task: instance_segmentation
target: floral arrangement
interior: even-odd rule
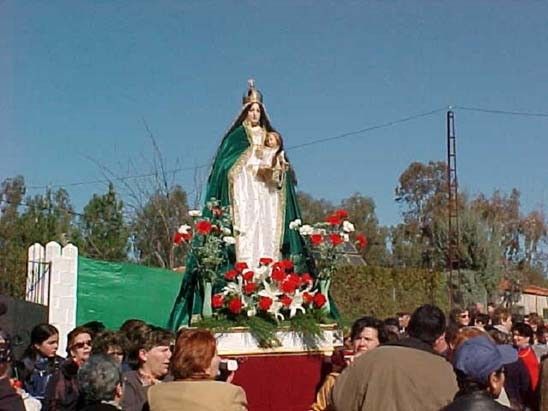
[[[330,309],[328,294],[331,278],[341,264],[343,247],[355,235],[354,242],[359,249],[367,246],[367,238],[362,234],[356,234],[354,226],[348,219],[348,213],[344,210],[337,210],[323,221],[312,225],[302,224],[301,220],[291,221],[289,228],[298,231],[312,251],[315,261],[316,279],[309,273],[297,273],[291,260],[274,261],[267,257],[261,258],[257,267],[250,267],[244,262],[236,262],[233,267],[225,267],[228,260],[228,247],[234,244],[236,240],[232,234],[230,217],[227,209],[214,200],[206,203],[207,217],[195,209],[189,213],[194,219],[194,228],[183,224],[173,236],[174,245],[188,245],[192,242],[189,253],[195,260],[200,277],[209,287],[204,287],[204,301],[203,320],[196,325],[215,329],[246,325],[262,347],[276,346],[275,332],[279,325],[285,325],[293,330],[312,337],[320,337],[321,331],[318,324],[327,322]],[[212,285],[222,274],[226,283],[218,293],[212,295]]]

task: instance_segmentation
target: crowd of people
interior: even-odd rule
[[[548,356],[547,330],[541,317],[533,313],[521,318],[501,307],[488,306],[486,313],[479,303],[465,309],[455,308],[446,316],[437,306],[423,305],[411,313],[400,313],[395,317],[383,320],[368,316],[357,319],[353,324],[343,346],[336,349],[330,359],[330,372],[324,377],[310,410],[433,410],[457,411],[464,410],[495,410],[548,411],[548,365],[543,366]],[[91,322],[75,328],[67,336],[66,358],[59,355],[59,332],[52,324],[38,324],[31,331],[29,344],[21,358],[13,359],[9,335],[0,330],[0,411],[94,411],[124,410],[129,411],[210,410],[247,410],[247,401],[244,389],[231,383],[234,374],[218,356],[215,337],[210,331],[202,329],[182,329],[177,333],[136,320],[128,320],[116,331],[106,329],[100,322]]]

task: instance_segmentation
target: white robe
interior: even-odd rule
[[[235,229],[240,232],[236,236],[236,262],[246,262],[251,269],[256,268],[261,257],[270,257],[275,261],[279,260],[281,255],[280,250],[282,238],[285,206],[285,198],[283,191],[268,185],[257,177],[258,166],[263,165],[265,150],[264,143],[265,131],[259,127],[250,128],[246,127],[246,131],[251,145],[242,155],[231,170],[229,175],[233,222]]]

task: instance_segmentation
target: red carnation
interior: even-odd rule
[[[280,299],[280,301],[285,307],[289,307],[292,302],[292,299],[288,296],[287,295],[283,295]]]
[[[248,282],[250,283],[246,283],[243,288],[245,294],[251,294],[256,291],[257,287],[257,284],[253,282]]]
[[[326,297],[325,295],[320,293],[316,293],[313,298],[313,302],[315,307],[317,308],[321,308],[327,301]]]
[[[188,232],[181,234],[183,238],[184,241],[190,241],[192,237],[192,233],[191,232]]]
[[[196,231],[202,235],[206,235],[210,233],[212,229],[212,225],[209,221],[205,220],[199,220],[195,225]]]
[[[297,288],[299,285],[299,280],[295,281],[292,277],[293,276],[289,276],[286,280],[282,282],[281,286],[281,290],[285,293],[294,293]]]
[[[341,219],[337,214],[334,214],[330,215],[324,220],[328,223],[333,226],[341,224]]]
[[[270,297],[262,296],[259,299],[259,308],[262,310],[267,311],[271,306],[273,302],[273,301]]]
[[[243,275],[244,280],[247,281],[252,281],[254,276],[254,272],[250,270],[247,270]]]
[[[305,273],[301,275],[300,280],[301,284],[305,284],[312,283],[313,281],[313,280],[309,273]]]
[[[329,234],[330,240],[333,246],[337,246],[343,243],[344,240],[340,234],[333,233],[335,234]]]
[[[362,233],[361,233],[356,236],[356,242],[359,248],[362,249],[366,247],[368,243],[367,237]]]
[[[348,218],[348,213],[347,211],[343,209],[338,209],[340,210],[336,210],[334,214],[335,215],[340,219],[343,220],[347,218]]]
[[[239,273],[235,270],[229,270],[229,271],[225,273],[225,279],[230,280],[228,281],[233,281],[236,277],[238,274]]]
[[[259,263],[262,265],[270,265],[273,261],[273,259],[272,258],[264,257],[262,258],[260,258]]]
[[[310,236],[310,240],[313,246],[317,246],[321,244],[323,241],[323,235],[321,234],[313,234]]]
[[[280,282],[278,281],[282,281],[285,277],[285,272],[278,266],[272,268],[271,277],[274,280]]]
[[[178,245],[184,241],[183,235],[181,233],[175,232],[172,237],[172,242],[176,245]]]
[[[293,262],[290,260],[283,260],[279,262],[279,263],[282,269],[283,268],[286,272],[290,272],[293,270],[294,266]]]
[[[228,307],[229,311],[234,314],[238,314],[241,312],[243,304],[240,298],[234,298],[229,302]]]
[[[248,268],[248,266],[246,262],[236,262],[234,266],[235,270],[239,272],[237,273],[241,273],[243,270]]]
[[[223,294],[216,294],[212,296],[212,307],[216,309],[220,308],[222,307],[224,302],[224,298]]]
[[[302,296],[303,296],[303,300],[305,304],[308,304],[312,302],[314,298],[314,295],[309,293],[310,292],[304,292]]]

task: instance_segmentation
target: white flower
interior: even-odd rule
[[[226,227],[222,227],[222,230],[223,234],[227,235],[227,236],[232,234],[231,230],[230,229]]]
[[[189,216],[194,217],[200,217],[202,216],[202,212],[199,210],[190,210],[188,213]]]
[[[233,226],[233,230],[236,235],[239,235],[244,236],[245,234],[245,232],[241,230],[238,226]]]
[[[297,219],[290,222],[289,227],[290,229],[294,230],[301,226],[302,224],[302,223],[301,219]]]
[[[181,234],[188,234],[191,229],[191,226],[184,224],[185,225],[181,225],[178,229],[178,233]]]
[[[343,230],[348,233],[354,232],[355,230],[355,229],[354,225],[350,222],[345,220],[343,223]]]
[[[308,225],[303,225],[303,226],[299,228],[299,233],[303,236],[307,236],[312,234],[314,230],[312,226]]]
[[[225,236],[224,235],[223,240],[226,244],[231,245],[235,244],[236,242],[235,238],[231,236]]]
[[[265,280],[269,276],[270,272],[270,267],[266,265],[261,265],[255,269],[255,276],[261,281]]]
[[[247,311],[247,316],[250,317],[254,316],[258,313],[257,312],[256,308],[252,308]]]

